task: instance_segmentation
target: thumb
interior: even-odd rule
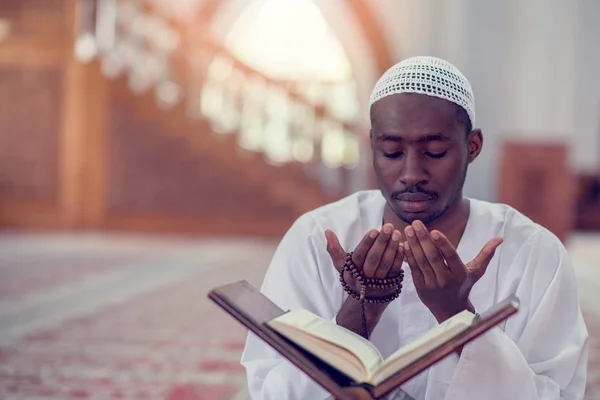
[[[341,246],[337,237],[334,232],[330,230],[326,230],[325,235],[327,242],[327,250],[332,260],[335,267],[339,272],[343,266],[344,260],[346,254]]]
[[[494,255],[497,248],[504,240],[500,237],[496,237],[487,242],[477,256],[470,262],[466,266],[467,269],[476,281],[480,279],[484,274],[490,262]]]

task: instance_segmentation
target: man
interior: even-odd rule
[[[299,218],[283,238],[266,273],[261,291],[283,309],[305,308],[365,336],[376,345],[385,357],[462,310],[484,311],[513,293],[520,298],[520,311],[508,320],[405,384],[401,389],[414,399],[496,399],[527,400],[582,399],[585,390],[588,336],[580,311],[574,273],[565,248],[553,234],[508,206],[463,197],[462,191],[468,167],[479,156],[483,143],[482,132],[475,127],[474,97],[469,82],[454,66],[443,60],[431,57],[414,57],[393,66],[378,80],[371,97],[371,140],[374,168],[381,191],[362,191],[308,213]],[[322,399],[329,396],[323,389],[253,335],[249,335],[242,359],[247,371],[249,389],[253,399]],[[352,251],[353,262],[365,277],[392,278],[398,275],[403,262],[405,275],[402,293],[391,303],[365,305],[363,320],[359,301],[347,295],[339,280],[346,253]],[[366,297],[383,298],[389,291],[370,289]],[[345,272],[349,288],[358,289],[357,280]]]

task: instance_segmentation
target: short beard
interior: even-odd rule
[[[460,184],[458,188],[452,196],[449,202],[442,209],[424,217],[420,219],[416,217],[409,219],[402,215],[403,214],[395,211],[393,206],[391,207],[395,214],[404,222],[409,225],[413,222],[418,219],[424,224],[426,225],[431,223],[443,216],[446,211],[460,198],[462,193],[462,189],[465,183],[468,167],[468,163],[466,163],[463,169],[462,176]]]

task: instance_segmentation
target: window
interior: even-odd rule
[[[351,65],[339,41],[316,4],[311,0],[258,0],[248,5],[234,23],[225,39],[224,46],[231,55],[261,74],[244,74],[240,78],[225,55],[218,55],[212,60],[203,94],[203,113],[212,120],[216,131],[224,133],[238,133],[240,146],[253,150],[263,151],[274,164],[290,161],[310,162],[317,154],[328,167],[352,166],[358,163],[358,142],[354,133],[347,129],[354,121],[358,113],[358,103],[356,85],[353,78]],[[316,112],[323,108],[324,113]]]

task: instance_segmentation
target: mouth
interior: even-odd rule
[[[398,197],[397,200],[400,205],[402,209],[409,213],[419,213],[425,211],[435,200],[435,198],[419,193],[413,194],[406,194]]]

